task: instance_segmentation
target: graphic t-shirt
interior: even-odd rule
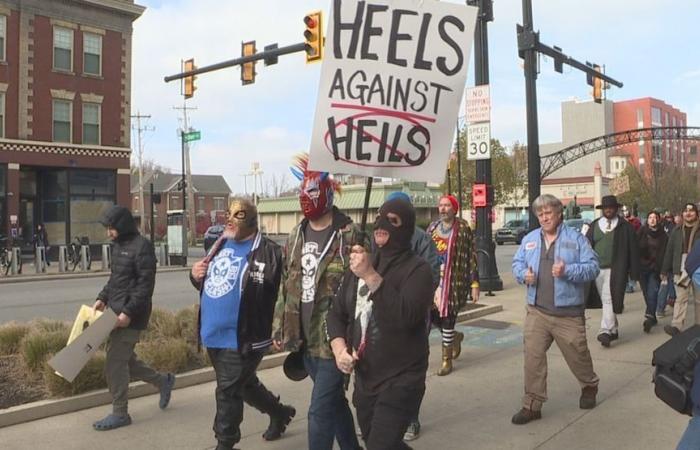
[[[442,285],[442,281],[444,276],[444,265],[446,261],[448,252],[449,240],[452,229],[451,228],[445,232],[441,232],[441,225],[438,225],[433,231],[431,236],[436,247],[438,255],[438,259],[440,266],[440,285]]]
[[[319,263],[327,250],[328,238],[332,229],[330,225],[323,230],[317,231],[313,230],[310,225],[307,225],[304,234],[304,244],[302,250],[301,262],[302,276],[301,319],[302,328],[305,336],[308,340],[308,335],[315,298],[316,290],[316,278]]]
[[[247,259],[253,244],[253,239],[239,242],[229,239],[209,264],[201,299],[201,327],[200,334],[203,345],[209,348],[221,348],[238,350],[237,329],[242,289],[241,280],[247,266]]]

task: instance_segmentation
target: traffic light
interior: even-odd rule
[[[596,103],[601,103],[603,98],[603,81],[601,78],[594,76],[593,79],[593,98]],[[601,71],[601,67],[595,64],[594,69],[599,72]]]
[[[196,87],[195,85],[196,75],[191,75],[184,78],[184,96],[186,100],[193,97]],[[189,72],[197,69],[194,63],[194,59],[192,58],[184,61],[184,72]]]
[[[306,28],[304,32],[306,56],[306,62],[309,63],[319,61],[321,61],[323,56],[322,19],[322,11],[316,11],[305,15],[304,20]]]
[[[253,84],[255,81],[256,72],[255,71],[255,61],[245,63],[241,65],[241,80],[243,85]],[[243,57],[255,55],[256,53],[256,45],[255,41],[251,41],[247,42],[242,42],[242,55]]]

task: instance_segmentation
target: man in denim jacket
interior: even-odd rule
[[[569,367],[583,388],[578,405],[583,409],[595,408],[599,379],[595,373],[587,343],[584,312],[584,288],[587,282],[594,280],[600,271],[597,257],[584,235],[562,224],[562,214],[563,206],[560,200],[550,194],[543,194],[533,202],[532,206],[541,226],[524,237],[512,263],[512,272],[518,283],[527,285],[527,311],[524,327],[524,364],[525,392],[521,409],[512,418],[513,424],[524,424],[540,418],[542,405],[547,399],[546,389],[547,367],[546,353],[552,342],[556,342]]]

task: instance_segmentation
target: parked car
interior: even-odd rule
[[[570,227],[575,229],[579,232],[586,233],[591,222],[590,220],[581,218],[573,218],[564,220],[564,224]]]
[[[207,253],[216,240],[220,237],[224,230],[224,225],[214,225],[209,227],[206,231],[204,235],[204,248],[206,253]]]
[[[496,245],[501,245],[507,242],[512,242],[518,245],[521,243],[522,239],[527,233],[529,231],[528,220],[511,220],[502,228],[498,229],[495,238]]]

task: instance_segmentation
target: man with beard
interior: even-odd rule
[[[527,302],[525,323],[523,328],[525,394],[522,401],[522,408],[511,419],[513,424],[522,425],[541,418],[541,409],[547,398],[547,351],[553,342],[557,344],[567,364],[581,386],[579,406],[582,410],[595,408],[599,379],[594,371],[591,356],[587,345],[584,302],[584,284],[596,279],[599,269],[596,254],[582,234],[562,223],[562,202],[550,194],[542,194],[531,205],[541,226],[524,237],[513,259],[512,271],[517,283],[527,285]]]
[[[344,373],[349,374],[354,370],[356,375],[353,400],[363,438],[369,450],[388,450],[411,449],[402,439],[407,426],[416,413],[425,389],[425,380],[428,363],[428,331],[425,320],[433,298],[432,274],[429,264],[411,251],[411,240],[415,225],[415,211],[410,203],[396,199],[383,203],[375,223],[374,236],[377,248],[372,257],[360,246],[353,246],[350,261],[351,273],[346,274],[341,288],[327,317],[328,331],[337,367]]]
[[[277,349],[303,353],[304,367],[314,382],[308,414],[308,450],[332,450],[334,438],[342,450],[355,450],[359,448],[353,417],[344,392],[345,376],[336,366],[326,330],[326,317],[332,301],[349,266],[349,245],[359,243],[364,244],[358,229],[349,217],[333,206],[334,193],[339,190],[339,185],[327,174],[308,170],[308,155],[297,157],[292,173],[302,181],[299,198],[301,209],[305,217],[290,233],[285,249],[286,261],[279,298],[277,302],[273,330],[273,344]]]
[[[621,206],[614,195],[603,196],[601,205],[597,205],[595,209],[602,209],[603,216],[593,221],[586,235],[592,247],[598,255],[600,271],[595,281],[590,284],[587,296],[587,308],[602,308],[602,316],[600,330],[597,338],[603,347],[610,347],[611,342],[619,338],[618,322],[616,315],[622,313],[624,306],[624,299],[628,277],[634,280],[639,280],[639,248],[633,227],[623,218],[618,215],[618,211]]]
[[[280,247],[259,232],[257,224],[257,209],[248,199],[233,198],[229,207],[226,226],[222,235],[212,246],[207,257],[193,265],[190,276],[192,283],[200,292],[200,304],[197,336],[206,348],[216,374],[216,415],[213,427],[218,444],[215,450],[230,450],[241,438],[240,425],[243,418],[243,402],[270,416],[270,425],[263,435],[264,440],[274,440],[279,438],[296,413],[293,407],[285,405],[260,382],[256,375],[257,368],[265,352],[271,344],[271,327],[282,271],[282,255]]]
[[[686,316],[689,298],[692,293],[694,299],[696,295],[690,279],[691,274],[686,273],[685,268],[686,257],[700,237],[698,217],[698,207],[693,203],[687,203],[682,212],[682,224],[676,226],[669,237],[663,262],[661,278],[666,281],[668,272],[673,273],[673,280],[668,279],[668,283],[675,283],[676,299],[673,309],[673,318],[671,324],[664,327],[664,331],[671,336],[678,334],[684,325]],[[700,305],[696,301],[696,310],[700,309]]]
[[[427,231],[432,237],[436,245],[441,264],[441,282],[435,293],[433,316],[433,322],[440,327],[442,334],[442,364],[437,373],[438,377],[450,374],[453,368],[453,359],[459,358],[461,351],[461,343],[464,337],[460,332],[455,333],[455,327],[457,315],[470,296],[475,303],[479,298],[479,283],[474,236],[467,222],[456,216],[459,209],[458,203],[455,197],[451,195],[445,195],[440,199],[438,207],[440,220],[434,222],[428,227]]]
[[[640,252],[640,284],[646,305],[643,327],[644,332],[649,333],[652,327],[657,324],[657,319],[656,315],[660,281],[661,266],[665,252],[666,243],[668,238],[662,227],[659,213],[655,211],[651,211],[647,216],[646,224],[637,232]]]

